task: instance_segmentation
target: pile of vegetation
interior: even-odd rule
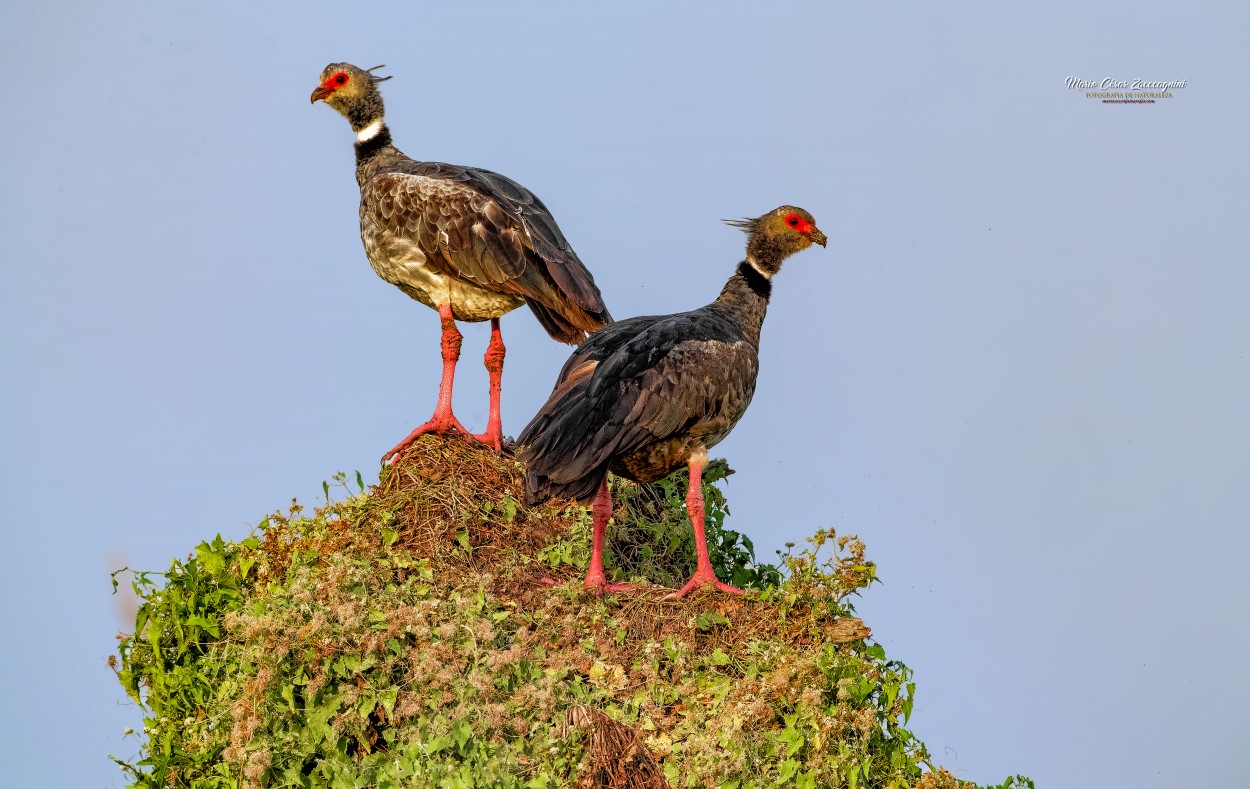
[[[235,543],[215,537],[163,573],[134,573],[133,584],[142,601],[133,634],[121,636],[116,675],[145,715],[135,760],[117,760],[135,787],[451,787],[724,787],[971,787],[932,765],[923,744],[906,728],[915,690],[910,670],[871,641],[850,600],[876,579],[860,540],[824,531],[774,565],[756,563],[750,540],[723,527],[726,504],[717,482],[731,472],[720,463],[704,482],[710,541],[718,575],[753,590],[744,598],[700,591],[678,601],[664,598],[694,571],[693,542],[684,509],[684,472],[649,487],[614,481],[615,508],[605,559],[610,577],[639,581],[637,589],[598,598],[580,586],[589,554],[590,513],[569,503],[524,508],[519,464],[456,440],[424,437],[367,492],[360,476],[335,478],[346,495],[310,513],[297,505],[265,519],[250,537]],[[1033,786],[1017,776],[1000,787]]]

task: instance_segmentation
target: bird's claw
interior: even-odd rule
[[[583,589],[596,595],[601,596],[606,592],[632,591],[640,587],[636,584],[608,584],[605,579],[600,581],[587,581],[583,583]],[[545,577],[539,580],[544,585],[554,587],[564,585],[564,582],[549,577]]]
[[[618,584],[609,584],[603,576],[596,577],[587,577],[583,585],[584,589],[593,593],[597,596],[601,596],[606,592],[610,592],[629,591],[637,589],[639,585],[626,583]]]
[[[485,445],[490,448],[497,454],[501,454],[503,450],[503,439],[501,435],[492,432],[488,430],[486,433],[478,434],[466,434],[470,439],[475,440]]]
[[[723,592],[736,595],[744,595],[746,591],[720,581],[713,576],[709,578],[696,573],[680,590],[665,596],[662,600],[671,600],[682,599],[691,591],[708,587],[712,587]]]
[[[427,434],[450,435],[458,435],[470,441],[476,441],[486,445],[497,453],[502,453],[504,442],[502,435],[494,436],[489,432],[482,434],[473,434],[452,414],[442,415],[436,414],[434,418],[416,428],[404,439],[382,456],[381,463],[385,466],[394,466],[402,453],[410,447],[420,437]]]

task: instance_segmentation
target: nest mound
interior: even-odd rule
[[[679,477],[646,489],[620,481],[606,558],[619,576],[645,569],[638,589],[598,599],[580,586],[589,551],[590,513],[567,501],[527,509],[520,504],[523,478],[519,464],[462,441],[428,436],[420,440],[373,487],[307,514],[299,505],[268,517],[247,540],[208,540],[164,574],[138,573],[134,584],[143,601],[133,635],[120,637],[119,679],[146,714],[138,759],[118,761],[137,787],[277,787],[701,787],[958,785],[943,772],[925,771],[927,752],[905,727],[915,691],[908,668],[886,658],[848,601],[876,577],[859,541],[821,531],[807,550],[787,557],[776,581],[741,598],[706,592],[668,601],[669,583],[693,569]],[[704,487],[712,509],[723,503],[723,493]]]

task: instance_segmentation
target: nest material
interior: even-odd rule
[[[512,456],[497,456],[478,445],[452,437],[426,436],[412,445],[379,484],[378,492],[395,506],[401,533],[398,544],[418,555],[439,559],[444,573],[455,573],[457,565],[492,576],[492,593],[526,607],[542,607],[552,590],[542,579],[553,574],[558,582],[579,585],[582,575],[571,567],[556,571],[535,562],[519,567],[512,563],[518,555],[532,556],[572,525],[571,502],[554,501],[531,509],[519,505],[512,518],[502,518],[498,509],[485,513],[486,503],[509,497],[518,503],[522,497],[525,470]],[[729,618],[736,627],[711,635],[708,648],[738,649],[758,634],[785,628],[775,621],[773,606],[704,589],[679,600],[666,599],[675,590],[642,582],[629,591],[613,593],[622,605],[621,620],[631,640],[657,639],[689,632],[691,615],[710,608]],[[796,626],[786,637],[792,643],[809,649],[824,643],[847,643],[868,637],[871,632],[859,617],[817,618],[818,628]],[[472,548],[471,555],[448,563],[448,555],[457,545],[456,533],[461,533]],[[509,572],[500,572],[501,565],[513,564]]]
[[[582,732],[588,746],[581,776],[576,785],[580,789],[670,789],[658,762],[631,728],[609,717],[603,712],[584,705],[574,705],[567,710],[565,729],[566,737],[574,731]]]
[[[241,665],[244,685],[226,682],[194,720],[231,721],[232,726],[189,726],[189,735],[162,741],[179,752],[169,785],[197,785],[198,770],[218,768],[199,753],[212,746],[255,787],[284,770],[306,775],[302,757],[286,754],[292,731],[309,731],[288,709],[318,698],[337,737],[314,757],[350,771],[352,764],[379,767],[391,745],[416,743],[449,721],[468,721],[490,774],[547,774],[576,787],[667,787],[661,762],[676,783],[709,787],[781,774],[781,759],[793,760],[822,785],[841,785],[847,766],[890,763],[891,785],[914,784],[927,753],[897,721],[905,722],[911,691],[889,699],[862,686],[903,688],[910,672],[862,645],[838,646],[870,636],[843,599],[868,585],[872,571],[859,542],[837,537],[834,558],[818,566],[814,549],[786,563],[791,572],[781,587],[739,597],[704,589],[672,601],[669,589],[647,582],[600,599],[583,588],[575,539],[586,539],[590,518],[585,508],[561,501],[530,508],[520,505],[523,470],[511,456],[500,457],[459,437],[424,436],[366,493],[324,505],[310,518],[296,505],[267,519],[256,540],[225,546],[240,600],[215,603],[226,632],[179,663],[212,677]],[[125,642],[122,666],[135,699],[144,685],[158,698],[167,663],[146,641],[162,631],[173,638],[167,610],[187,607],[154,587],[146,638]],[[619,528],[655,542],[672,533],[655,525],[685,524],[683,501],[671,494],[650,499],[652,513],[618,505]],[[806,732],[811,744],[796,755],[782,732],[792,727]],[[917,786],[946,787],[943,774]],[[544,583],[549,574],[570,582],[565,587]],[[815,548],[835,538],[821,531]]]
[[[529,559],[573,526],[577,504],[557,500],[531,509],[520,505],[525,470],[512,456],[500,456],[461,438],[429,435],[415,442],[392,468],[386,470],[358,510],[327,518],[327,528],[313,536],[292,528],[281,515],[270,516],[274,527],[265,532],[263,577],[282,577],[293,553],[312,550],[324,556],[342,552],[368,554],[379,549],[382,528],[395,529],[394,547],[435,562],[441,578],[453,585],[485,585],[493,596],[521,609],[565,608],[569,601],[556,599],[547,576],[580,589],[581,572],[571,567],[553,568]],[[870,636],[870,629],[857,617],[831,617],[797,609],[790,621],[777,622],[773,606],[748,597],[727,596],[712,590],[699,590],[680,600],[668,599],[673,589],[642,582],[629,591],[612,593],[618,604],[619,623],[627,635],[626,643],[606,645],[601,656],[628,664],[637,643],[690,633],[695,615],[711,610],[729,619],[733,627],[711,627],[694,638],[701,651],[738,650],[763,634],[780,637],[800,648],[853,642]],[[500,503],[511,499],[516,508],[506,513]]]

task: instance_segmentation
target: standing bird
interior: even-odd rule
[[[707,584],[739,595],[742,591],[716,579],[707,550],[701,481],[709,449],[726,437],[747,409],[756,387],[760,333],[771,290],[771,280],[787,256],[828,240],[807,210],[783,205],[759,218],[728,222],[749,234],[746,256],[714,302],[696,310],[672,315],[637,317],[618,322],[589,337],[567,361],[548,400],[518,438],[521,459],[526,463],[525,502],[531,506],[553,497],[592,502],[594,528],[591,560],[584,586],[599,591],[625,588],[606,584],[602,563],[603,534],[613,507],[607,483],[608,471],[639,482],[652,482],[687,464],[690,484],[686,502],[696,541],[697,570],[675,598]]]
[[[348,119],[356,134],[356,177],[361,190],[360,219],[362,241],[371,266],[378,275],[418,301],[438,311],[441,319],[443,368],[437,404],[432,419],[416,428],[384,456],[383,462],[391,462],[422,434],[459,432],[501,450],[502,438],[499,400],[505,348],[500,334],[499,317],[526,303],[552,338],[573,345],[612,321],[590,272],[585,268],[543,203],[522,185],[489,170],[414,160],[396,149],[384,120],[384,106],[377,84],[387,79],[352,65],[334,62],[325,68],[310,101],[322,100]],[[490,408],[486,433],[471,435],[452,413],[452,387],[462,339],[454,321],[480,321],[491,320],[491,339],[484,358],[490,381]]]

